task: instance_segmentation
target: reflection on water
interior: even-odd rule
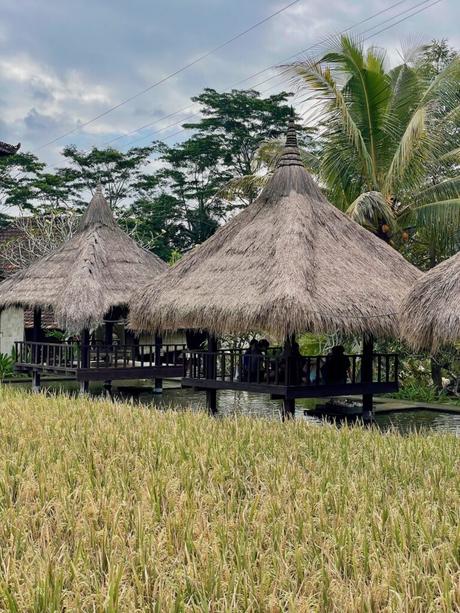
[[[163,393],[158,395],[152,394],[152,388],[133,382],[126,382],[126,386],[122,385],[114,386],[115,397],[121,400],[131,400],[162,409],[171,408],[183,408],[199,410],[205,410],[205,392],[195,392],[190,389],[183,389],[179,387],[171,387],[171,383],[167,383]],[[460,435],[460,414],[453,414],[424,410],[405,411],[376,414],[375,423],[383,432],[392,428],[402,433],[418,430],[430,430],[450,432]],[[221,390],[218,394],[218,407],[220,416],[245,415],[279,420],[281,401],[271,400],[268,396],[239,391]],[[317,403],[324,404],[324,399],[297,399],[296,404],[296,417],[307,420],[313,424],[320,425],[324,423],[323,419],[312,415],[304,416],[304,409],[313,409]],[[78,385],[71,381],[49,383],[46,387],[51,391],[64,391],[70,393],[77,393]],[[102,384],[91,384],[91,393],[100,395],[103,391]]]

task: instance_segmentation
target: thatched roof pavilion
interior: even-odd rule
[[[52,307],[56,321],[62,328],[75,333],[98,326],[112,307],[126,306],[135,290],[166,270],[167,266],[160,258],[137,245],[117,224],[102,191],[98,187],[87,209],[74,236],[54,252],[35,262],[28,268],[20,271],[0,284],[0,308],[15,306],[38,309]]]
[[[416,349],[427,349],[435,352],[443,346],[458,341],[460,337],[460,252],[429,271],[414,285],[406,296],[401,306],[400,322],[402,335],[409,344]]]
[[[381,336],[397,335],[397,314],[401,299],[420,275],[419,271],[404,259],[397,251],[357,224],[328,202],[301,162],[294,124],[291,119],[284,152],[271,179],[257,200],[236,216],[205,242],[191,251],[162,277],[147,284],[133,299],[130,306],[130,324],[133,329],[146,331],[191,328],[206,329],[216,334],[263,332],[282,338],[305,331],[319,333],[340,332]]]

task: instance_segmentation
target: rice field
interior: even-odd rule
[[[384,434],[371,430],[312,426],[301,422],[283,424],[262,419],[242,418],[220,420],[190,412],[164,412],[95,400],[31,395],[3,388],[0,392],[0,611],[99,611],[232,611],[417,612],[460,611],[460,440],[449,434]]]

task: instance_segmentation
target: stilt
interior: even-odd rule
[[[36,371],[35,369],[32,373],[32,391],[36,393],[40,392],[41,388],[41,377],[40,372]]]
[[[80,365],[82,369],[87,369],[90,365],[90,337],[88,328],[81,331],[80,337],[81,365]],[[87,394],[89,390],[89,381],[85,380],[80,381],[80,394]]]
[[[207,349],[209,353],[206,363],[206,378],[212,380],[216,378],[217,372],[217,357],[216,353],[218,348],[217,339],[214,335],[209,335],[208,338]],[[206,403],[208,412],[211,416],[217,414],[217,389],[210,389],[206,391]]]
[[[155,352],[154,361],[156,367],[161,367],[162,363],[161,348],[162,350],[162,337],[157,333],[155,336]],[[155,378],[154,383],[154,394],[161,394],[163,391],[163,378]]]
[[[107,354],[109,357],[112,353],[113,337],[113,321],[104,321],[104,343],[107,349]],[[112,397],[112,380],[106,380],[103,385],[104,389],[106,395]],[[110,366],[110,358],[108,358],[108,362],[107,366]],[[113,316],[110,312],[109,317]]]
[[[206,391],[206,407],[209,415],[216,415],[217,413],[217,390],[213,389],[210,389]]]
[[[32,339],[34,343],[40,342],[41,338],[41,308],[35,308],[33,314],[33,324]],[[36,369],[32,371],[32,392],[39,392],[41,388],[41,373]],[[35,344],[32,349],[32,359],[34,364],[40,364],[41,360],[41,348]]]
[[[298,356],[293,354],[292,347],[295,341],[295,334],[289,335],[285,338],[284,346],[285,364],[285,385],[295,385],[299,383],[297,379],[298,363]],[[296,418],[295,417],[295,398],[290,398],[286,397],[283,399],[282,414],[282,421]]]
[[[361,369],[361,383],[372,383],[373,375],[373,336],[365,336],[363,339],[363,355]],[[373,421],[373,394],[363,394],[362,400],[363,404],[363,414],[362,412],[363,421],[368,422]]]
[[[286,398],[286,396],[283,400],[282,411],[282,421],[290,420],[295,418],[295,398]]]

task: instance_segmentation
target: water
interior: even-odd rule
[[[162,394],[152,394],[152,388],[143,383],[127,382],[125,386],[119,381],[120,391],[114,386],[115,396],[121,400],[132,400],[136,403],[153,406],[159,409],[174,408],[180,408],[196,410],[205,410],[205,393],[177,387],[177,383],[165,382],[165,388]],[[384,414],[380,413],[375,416],[375,424],[383,431],[394,429],[402,433],[418,430],[424,431],[428,430],[454,433],[460,436],[460,414],[425,410],[406,410],[401,412],[394,411]],[[240,391],[222,390],[217,395],[219,416],[247,415],[279,420],[280,416],[281,401],[271,399],[266,395]],[[296,404],[296,418],[306,420],[313,424],[320,425],[324,424],[323,419],[312,415],[304,415],[304,409],[313,409],[316,404],[324,403],[326,399],[297,399]],[[51,391],[64,391],[70,393],[77,393],[78,385],[72,381],[50,382],[45,387]],[[91,385],[91,393],[101,394],[103,390],[102,385],[96,383]]]

